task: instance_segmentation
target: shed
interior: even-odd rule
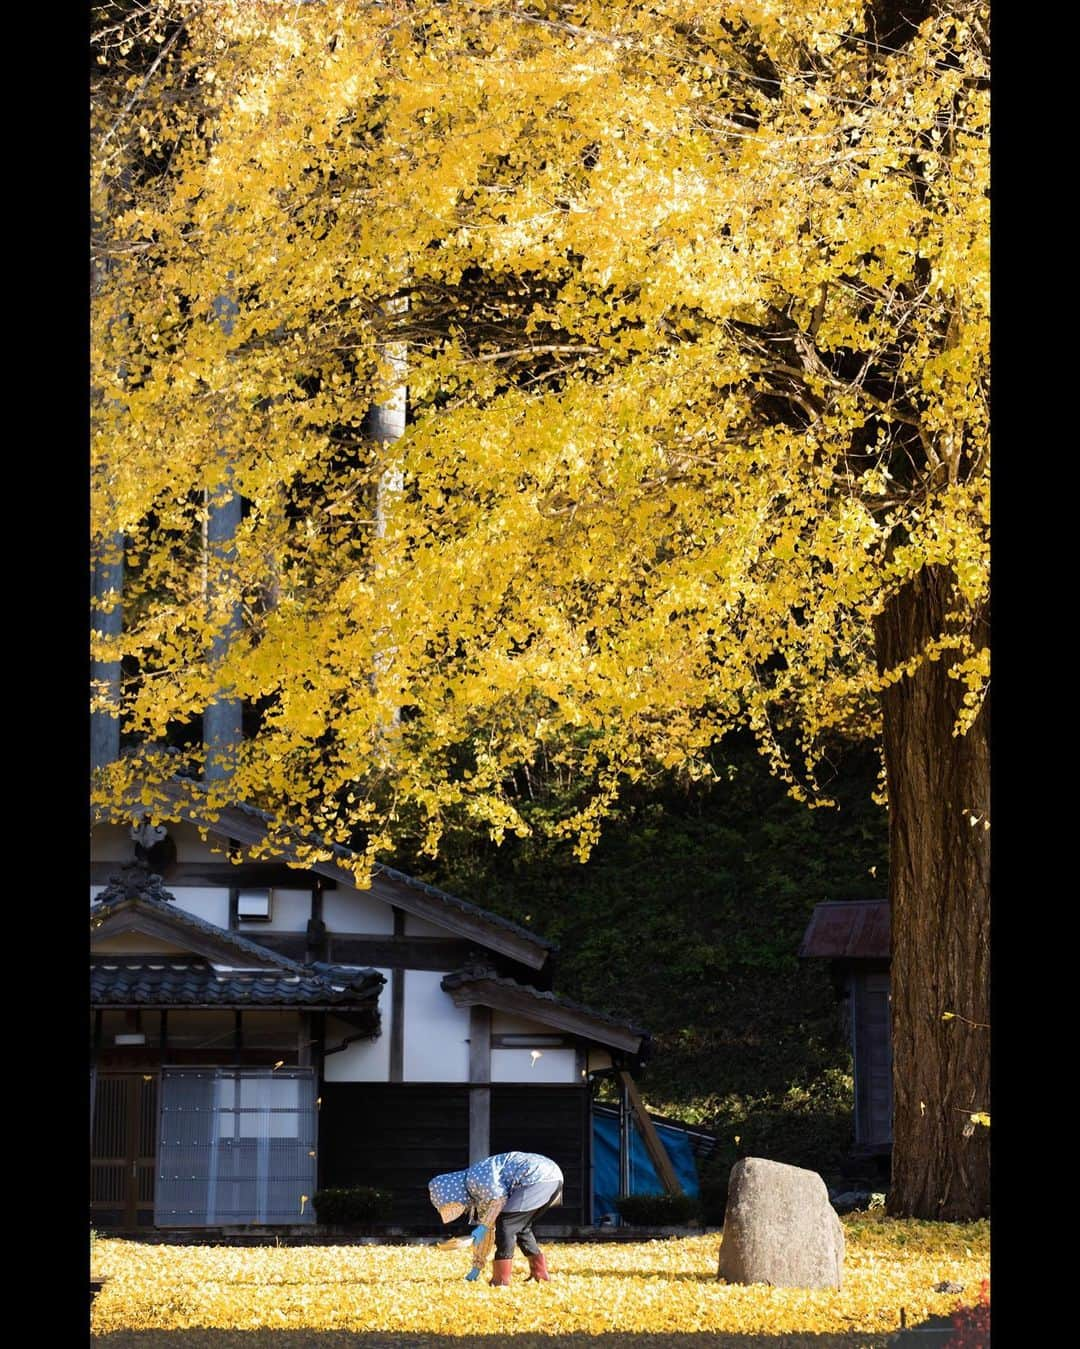
[[[887,899],[824,902],[815,906],[799,950],[798,957],[830,960],[853,1053],[855,1140],[853,1154],[857,1157],[887,1157],[892,1151],[892,1061],[890,999],[890,917]]]

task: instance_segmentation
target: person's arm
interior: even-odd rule
[[[506,1198],[491,1199],[480,1213],[478,1224],[472,1229],[473,1253],[473,1266],[466,1278],[471,1281],[477,1278],[490,1255],[495,1241],[495,1224],[499,1215],[507,1202]]]

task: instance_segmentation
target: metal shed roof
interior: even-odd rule
[[[888,899],[871,900],[822,902],[815,907],[798,952],[799,957],[821,957],[837,959],[890,959],[890,916]]]

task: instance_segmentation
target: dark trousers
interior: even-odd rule
[[[494,1258],[499,1260],[512,1259],[515,1245],[527,1256],[535,1256],[541,1252],[532,1230],[533,1222],[562,1198],[561,1188],[548,1202],[536,1209],[501,1213],[496,1221],[496,1240]]]

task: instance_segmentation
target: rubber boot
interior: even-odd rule
[[[543,1252],[538,1252],[534,1255],[527,1255],[530,1268],[530,1273],[526,1281],[549,1281],[549,1276]]]
[[[493,1264],[493,1275],[490,1281],[490,1286],[509,1286],[511,1282],[512,1258],[510,1259],[494,1259]]]

